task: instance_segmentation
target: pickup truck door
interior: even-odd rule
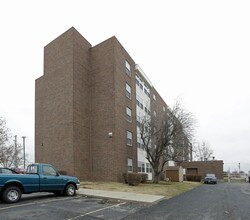
[[[48,165],[43,165],[42,168],[40,176],[40,191],[61,191],[64,189],[66,182],[66,180],[61,176],[58,173],[52,166]]]

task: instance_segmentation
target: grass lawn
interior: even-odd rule
[[[201,183],[195,182],[189,182],[185,181],[180,183],[178,182],[161,182],[158,184],[154,184],[150,182],[144,183],[137,186],[128,186],[130,185],[124,183],[110,182],[81,182],[81,188],[91,189],[104,190],[114,191],[129,192],[139,193],[144,194],[148,194],[165,196],[166,198],[170,198],[194,188],[201,185]]]

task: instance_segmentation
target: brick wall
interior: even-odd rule
[[[184,162],[177,164],[181,166],[184,168],[186,168],[186,174],[189,174],[188,170],[190,169],[195,170],[196,168],[197,172],[197,175],[202,175],[200,176],[205,177],[207,173],[214,173],[217,177],[219,179],[223,179],[223,161],[221,160],[214,160],[210,161],[202,161]],[[191,174],[193,174],[192,172]]]
[[[68,174],[75,175],[82,180],[97,180],[122,181],[122,173],[127,171],[127,158],[133,159],[133,171],[137,172],[136,98],[135,67],[135,63],[128,53],[114,36],[109,39],[93,47],[77,30],[71,28],[47,45],[44,49],[44,75],[36,80],[35,117],[35,162],[52,163],[60,170],[64,170]],[[163,106],[167,107],[164,101],[153,87],[151,89],[151,110],[152,114],[156,111],[157,117],[162,118],[164,114]],[[126,121],[126,106],[132,110],[132,122]],[[132,146],[127,146],[126,131],[132,132]],[[125,60],[131,65],[131,76],[127,75],[125,71]],[[126,83],[130,85],[132,98],[126,98]],[[156,94],[156,100],[152,99],[152,94]],[[112,137],[108,136],[111,131]]]

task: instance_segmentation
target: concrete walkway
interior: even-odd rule
[[[77,192],[77,194],[96,197],[107,198],[114,199],[132,201],[150,203],[155,203],[165,198],[164,196],[153,195],[145,194],[141,194],[126,192],[111,191],[101,190],[97,190],[80,188]]]

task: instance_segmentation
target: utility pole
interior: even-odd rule
[[[28,138],[26,136],[22,136],[23,142],[23,153],[24,167],[25,170],[25,159],[26,161],[25,156],[25,138]]]
[[[240,162],[239,165],[239,174],[241,170],[240,169]]]

